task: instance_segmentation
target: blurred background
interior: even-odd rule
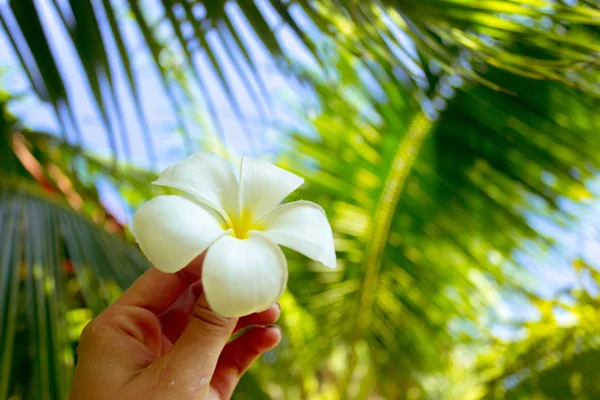
[[[597,0],[321,0],[0,0],[0,399],[66,399],[76,358],[75,351],[82,327],[112,301],[149,266],[132,239],[128,226],[136,207],[163,190],[149,184],[166,165],[202,149],[220,153],[235,165],[243,154],[267,159],[306,178],[306,183],[296,195],[324,206],[334,229],[339,268],[331,270],[289,251],[290,285],[281,300],[283,341],[247,373],[234,398],[244,399],[600,399],[600,333],[600,231],[600,181],[600,6]]]

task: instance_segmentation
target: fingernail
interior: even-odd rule
[[[263,328],[270,330],[277,331],[280,336],[282,332],[282,331],[280,327],[281,326],[275,325],[270,325]]]

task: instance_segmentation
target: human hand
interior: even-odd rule
[[[226,399],[230,398],[241,376],[260,355],[276,346],[281,339],[281,330],[275,326],[251,328],[229,343],[232,334],[249,326],[273,324],[279,318],[280,308],[276,305],[265,311],[240,318],[225,318],[212,311],[207,303],[199,280],[204,255],[201,255],[183,270],[175,274],[165,274],[153,268],[140,277],[120,298],[86,326],[82,333],[78,350],[78,361],[69,400],[170,399]]]

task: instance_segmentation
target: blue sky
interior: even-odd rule
[[[279,125],[295,123],[289,111],[299,89],[297,83],[281,73],[260,43],[253,37],[253,33],[234,5],[230,9],[232,18],[249,49],[250,55],[258,66],[262,79],[271,97],[268,107],[269,119],[263,117],[249,93],[220,44],[208,34],[208,40],[214,47],[216,55],[223,63],[225,74],[231,83],[236,99],[242,107],[247,117],[245,121],[240,121],[236,116],[217,77],[203,52],[195,55],[194,63],[205,82],[208,95],[214,103],[218,121],[218,125],[205,113],[207,96],[198,90],[198,86],[191,82],[189,86],[194,96],[194,102],[185,111],[187,116],[185,122],[194,139],[194,150],[199,150],[201,140],[209,139],[217,134],[216,126],[220,126],[226,146],[235,153],[258,154],[275,150],[273,146],[279,134]],[[158,74],[150,55],[143,44],[143,39],[135,24],[126,18],[120,18],[120,22],[126,31],[126,47],[131,53],[130,60],[141,89],[143,111],[151,128],[153,142],[158,153],[158,170],[185,155],[182,136],[172,134],[176,128],[174,112],[160,83]],[[67,90],[75,106],[75,115],[84,132],[83,139],[85,147],[105,156],[109,154],[107,135],[100,116],[94,105],[92,96],[85,82],[83,69],[77,61],[68,34],[59,21],[59,16],[49,0],[40,0],[36,2],[54,53],[58,58],[61,75],[69,77]],[[127,90],[125,73],[119,64],[113,62],[112,69],[116,84],[116,89],[125,118],[125,128],[131,140],[134,164],[148,167],[148,157],[144,149],[140,124],[135,115],[135,109]],[[3,71],[1,87],[11,93],[31,93],[27,77],[18,67],[17,59],[10,46],[5,33],[0,29],[0,67]],[[34,96],[28,96],[23,101],[15,102],[11,110],[29,126],[45,131],[59,132],[58,124],[51,107],[38,101]],[[309,64],[313,62],[309,54],[285,25],[280,24],[274,12],[267,7],[265,2],[259,2],[271,26],[278,26],[277,33],[287,51],[300,61]],[[150,21],[159,19],[163,12],[156,1],[147,1],[146,11]],[[108,40],[109,58],[114,58],[117,53],[116,46]],[[159,31],[166,37],[171,35],[170,28],[160,26]],[[123,143],[119,143],[119,156],[123,158]],[[107,30],[108,22],[101,21],[101,30]],[[244,66],[243,71],[248,75],[250,69]],[[115,116],[114,108],[108,112]],[[113,126],[118,132],[119,127]]]
[[[256,65],[269,96],[262,108],[257,106],[221,45],[208,33],[207,39],[213,46],[217,58],[222,61],[224,72],[231,85],[236,100],[241,106],[246,117],[243,122],[237,117],[218,78],[205,55],[199,52],[194,58],[194,64],[206,85],[206,93],[202,94],[192,78],[188,86],[193,96],[192,102],[184,107],[184,123],[192,139],[191,149],[184,147],[184,137],[177,130],[176,117],[171,103],[162,87],[154,62],[135,23],[126,16],[118,19],[125,32],[126,46],[131,56],[130,61],[140,88],[143,113],[150,128],[152,141],[157,155],[157,164],[152,167],[158,171],[191,152],[206,148],[214,151],[221,139],[227,149],[235,155],[247,154],[268,157],[278,152],[282,128],[299,124],[291,110],[307,100],[298,83],[281,72],[263,46],[255,37],[236,5],[232,4],[229,9],[231,17]],[[74,107],[74,114],[83,132],[83,147],[107,158],[111,153],[107,133],[100,114],[96,108],[82,68],[77,59],[73,45],[56,9],[50,0],[37,0],[36,4],[53,52],[57,57],[59,70],[68,85],[66,89]],[[12,103],[11,110],[23,123],[35,129],[56,134],[60,131],[57,119],[51,106],[40,101],[31,89],[27,76],[21,69],[5,32],[0,28],[0,88],[12,94],[26,95],[20,100]],[[151,166],[143,142],[142,126],[136,116],[134,104],[127,88],[125,72],[119,62],[112,62],[111,69],[132,153],[132,164],[147,168]],[[265,1],[258,1],[270,25],[274,27],[285,51],[306,66],[315,62],[290,29],[281,24],[276,14]],[[131,214],[121,202],[116,189],[101,180],[98,185],[107,208],[125,223]],[[143,3],[149,21],[160,20],[164,12],[157,1],[149,0]],[[112,40],[107,40],[107,50],[110,61],[117,59],[118,51]],[[4,2],[0,0],[0,9],[10,25],[12,15]],[[159,25],[158,32],[165,38],[174,36],[170,27]],[[208,98],[213,103],[217,119],[217,124],[206,111]],[[105,35],[109,27],[104,17],[99,14],[100,28]],[[239,61],[240,54],[235,54],[244,74],[248,75],[251,69]],[[120,141],[118,156],[124,160],[124,143]],[[69,130],[68,136],[74,143],[75,133]],[[116,109],[108,107],[108,113],[114,117]],[[70,9],[64,8],[63,13],[68,18]],[[120,127],[113,124],[112,128],[119,134]],[[260,110],[267,108],[267,118]]]

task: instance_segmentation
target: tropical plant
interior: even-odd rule
[[[599,301],[597,296],[599,277],[597,269],[577,258],[573,263],[581,280],[587,283],[587,290],[582,287],[565,289],[555,298],[547,300],[536,299],[534,303],[540,314],[539,321],[515,325],[519,329],[527,333],[525,341],[499,343],[494,351],[482,357],[479,363],[480,373],[487,380],[485,398],[558,398],[591,399],[600,396],[600,385],[590,374],[598,365],[598,354],[600,342],[600,336],[598,316]],[[562,317],[569,319],[562,323],[557,320],[556,309],[560,309]]]
[[[5,99],[0,105],[0,131],[3,142],[0,151],[3,160],[0,172],[0,280],[1,362],[0,397],[6,398],[10,395],[17,398],[66,398],[69,389],[77,341],[81,330],[91,317],[101,311],[120,294],[121,288],[126,287],[147,267],[147,262],[137,250],[115,235],[118,225],[105,212],[99,201],[94,187],[83,183],[70,169],[64,169],[75,157],[70,148],[58,149],[53,137],[20,129],[7,113]],[[91,157],[85,174],[93,173],[94,161]],[[84,163],[84,157],[79,155],[78,164]]]
[[[326,208],[338,237],[337,248],[344,267],[335,272],[306,273],[303,260],[292,271],[290,291],[314,321],[315,328],[300,346],[313,361],[310,372],[330,353],[332,343],[341,343],[351,369],[333,379],[344,389],[361,378],[391,399],[420,386],[423,374],[439,372],[451,361],[452,343],[478,327],[483,329],[487,307],[497,305],[502,291],[531,292],[522,277],[526,272],[509,259],[524,238],[540,238],[524,215],[559,209],[556,218],[570,218],[558,208],[559,198],[567,197],[579,202],[591,195],[582,183],[586,175],[580,148],[593,149],[599,144],[591,132],[598,129],[584,96],[558,85],[537,82],[494,71],[496,81],[518,94],[501,94],[487,87],[460,87],[436,121],[430,121],[418,107],[407,105],[399,95],[395,104],[392,88],[383,87],[385,99],[365,101],[371,92],[329,82],[318,88],[327,109],[313,121],[320,135],[309,139],[302,135],[294,137],[295,152],[288,165],[307,176],[309,184],[301,197],[318,199]],[[554,122],[567,101],[580,103],[572,109],[582,112],[578,127],[574,116],[566,125]],[[370,375],[357,377],[354,369],[360,364],[364,372],[367,364]],[[342,103],[336,93],[346,93],[350,99]],[[357,352],[368,348],[359,364]],[[552,100],[540,107],[539,96]],[[597,127],[587,132],[583,126],[589,123]],[[289,361],[301,359],[301,355],[292,353]],[[413,158],[418,148],[420,157]]]
[[[144,111],[141,85],[129,56],[133,50],[125,32],[132,26],[139,32],[176,114],[186,148],[194,148],[186,106],[198,102],[192,88],[201,90],[205,112],[215,131],[224,134],[197,57],[214,72],[240,122],[249,118],[226,70],[231,66],[265,116],[273,99],[251,46],[259,42],[283,70],[293,75],[311,96],[297,109],[302,126],[275,125],[283,134],[280,164],[306,177],[307,184],[300,196],[322,203],[334,225],[340,268],[329,272],[291,253],[289,290],[282,299],[285,342],[261,362],[237,392],[240,397],[321,398],[365,398],[374,393],[389,398],[443,397],[430,379],[450,370],[455,344],[475,340],[504,292],[530,293],[522,268],[510,256],[526,237],[544,241],[525,216],[534,213],[563,219],[572,217],[559,207],[562,197],[578,201],[591,196],[584,183],[597,170],[600,151],[597,110],[600,12],[591,0],[572,5],[543,0],[512,1],[408,0],[402,2],[306,1],[50,1],[16,0],[0,5],[0,19],[35,93],[54,107],[61,124],[59,136],[32,132],[13,119],[2,101],[0,264],[0,308],[2,360],[0,396],[65,398],[78,328],[130,283],[146,266],[136,249],[124,243],[118,224],[105,211],[96,189],[100,178],[109,181],[133,208],[152,194],[147,186],[153,174],[126,164],[133,151],[119,111],[122,100],[114,80],[115,67],[124,69],[130,98],[145,133],[146,153],[154,166],[156,150]],[[61,69],[52,34],[45,28],[40,3],[57,12],[74,48],[103,121],[114,160],[105,160],[89,152],[75,114],[69,79]],[[300,42],[315,62],[306,68],[286,46],[285,34]],[[256,38],[246,37],[249,26]]]

